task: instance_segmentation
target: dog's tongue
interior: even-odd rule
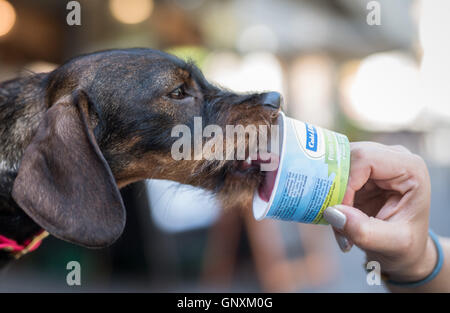
[[[260,198],[265,202],[269,202],[275,183],[278,170],[278,166],[277,169],[273,171],[266,171],[265,173],[265,177],[263,181],[260,185],[258,189],[258,193]],[[279,163],[279,159],[278,155],[271,154],[267,161],[263,161],[259,158],[256,162],[262,163],[266,163],[275,162]]]
[[[269,202],[273,188],[274,188],[277,172],[279,170],[274,170],[276,171],[266,172],[264,180],[260,185],[258,189],[258,193],[260,198],[265,202]]]

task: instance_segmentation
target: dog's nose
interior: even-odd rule
[[[268,92],[263,95],[263,106],[272,107],[270,108],[278,109],[280,108],[282,101],[282,97],[280,93],[276,92]]]

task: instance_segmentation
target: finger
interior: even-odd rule
[[[399,247],[403,247],[405,243],[409,242],[410,238],[406,227],[399,227],[393,223],[381,220],[367,215],[360,210],[349,206],[342,205],[338,205],[333,207],[327,208],[324,212],[324,219],[328,222],[350,241],[362,249],[380,252],[395,252]]]
[[[381,144],[369,142],[359,142],[351,144],[351,166],[349,178],[349,186],[354,190],[358,190],[362,188],[369,179],[375,180],[386,181],[394,180],[400,176],[403,176],[409,172],[413,171],[416,167],[414,163],[416,160],[412,156],[412,154],[403,152]],[[402,191],[396,188],[392,190]]]
[[[412,152],[405,147],[401,145],[390,145],[392,146],[388,146],[392,149],[400,152],[406,153],[410,153]]]
[[[402,196],[398,194],[393,194],[388,197],[388,198],[384,204],[378,212],[375,217],[382,220],[386,220],[388,219],[398,212],[399,209],[401,209],[401,206],[398,206],[402,199]]]
[[[350,251],[353,245],[346,237],[338,232],[333,228],[334,235],[337,243],[342,252],[344,252],[345,253]]]
[[[352,206],[355,195],[355,192],[359,190],[366,184],[369,179],[374,180],[378,186],[384,189],[397,191],[402,195],[412,188],[418,184],[413,178],[421,175],[412,175],[415,173],[420,173],[420,168],[424,165],[420,158],[398,147],[391,147],[376,143],[366,142],[358,142],[356,143],[351,143],[351,164],[347,189],[343,200],[343,204]]]

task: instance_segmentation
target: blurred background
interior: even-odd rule
[[[81,25],[68,26],[67,16],[74,8],[67,9],[68,0],[0,0],[0,81],[37,72],[48,72],[73,56],[110,48],[149,47],[164,50],[195,61],[209,80],[237,91],[279,90],[285,98],[285,111],[292,117],[347,134],[351,141],[372,140],[388,144],[401,144],[424,157],[430,169],[432,182],[431,226],[438,234],[450,236],[448,204],[450,200],[450,90],[450,2],[445,0],[426,1],[410,0],[383,1],[343,0],[81,0]],[[365,256],[357,247],[345,255],[339,251],[329,227],[273,221],[255,222],[247,211],[223,213],[212,196],[202,191],[166,181],[146,181],[122,189],[128,217],[125,233],[112,247],[102,250],[87,250],[53,238],[46,239],[40,248],[0,273],[0,291],[177,291],[181,292],[226,291],[245,292],[276,291],[385,292],[383,286],[368,286],[364,269]],[[66,264],[73,259],[81,264],[81,286],[68,287],[66,283]],[[367,16],[376,13],[379,4],[379,16]]]

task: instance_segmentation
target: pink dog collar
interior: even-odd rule
[[[49,235],[48,231],[42,230],[36,235],[31,238],[26,240],[21,244],[18,243],[14,240],[8,238],[4,236],[0,235],[0,250],[10,252],[13,257],[17,259],[26,254],[37,249],[40,245],[43,239]]]

